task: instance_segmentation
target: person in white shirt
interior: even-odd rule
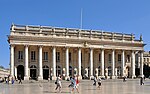
[[[61,79],[62,81],[61,76],[57,78],[56,82],[57,82],[55,90],[57,90],[59,87],[59,92],[61,92],[62,85],[61,84]]]

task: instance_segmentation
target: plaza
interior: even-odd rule
[[[149,94],[150,90],[150,80],[148,79],[145,80],[145,84],[141,86],[139,83],[139,79],[129,79],[125,82],[122,81],[122,79],[118,79],[114,80],[110,79],[108,80],[102,80],[102,85],[100,89],[97,88],[97,86],[93,86],[93,81],[91,80],[82,80],[79,84],[79,94]],[[24,81],[23,84],[18,84],[18,82],[17,82],[14,84],[13,85],[11,84],[0,83],[0,94],[55,94],[59,93],[55,90],[55,86],[54,81],[46,82],[48,81],[37,82],[33,81]],[[62,89],[61,94],[70,94],[71,92],[71,88],[68,88],[68,85],[71,83],[68,81],[62,81]],[[75,90],[74,94],[78,94]],[[73,94],[73,92],[71,93]]]

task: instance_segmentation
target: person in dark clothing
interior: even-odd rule
[[[126,82],[126,76],[123,77],[123,82]]]
[[[144,85],[143,79],[144,80],[142,76],[140,79],[140,85]]]
[[[97,79],[96,75],[94,78],[94,82],[93,85],[96,86]]]
[[[19,85],[21,83],[22,85],[22,81],[21,76],[20,74],[18,79],[19,81]]]

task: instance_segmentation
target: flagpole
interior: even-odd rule
[[[80,22],[80,29],[82,29],[82,7],[81,9],[81,13],[80,17],[81,15]]]

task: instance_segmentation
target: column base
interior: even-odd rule
[[[38,80],[43,80],[43,77],[39,76],[38,75]]]
[[[116,79],[116,76],[111,76],[111,79]]]
[[[29,80],[29,76],[24,76],[24,80]]]
[[[56,80],[58,78],[56,76],[52,76],[52,80]]]
[[[78,80],[82,80],[82,76],[80,76],[82,75],[78,76]]]
[[[132,75],[132,79],[135,79],[136,78],[135,74],[133,77]]]
[[[105,79],[107,77],[103,76],[99,76],[100,78],[104,78]]]
[[[141,76],[140,74],[140,77],[144,77],[143,73]]]
[[[93,80],[94,78],[94,76],[90,76],[90,80]]]
[[[70,80],[70,76],[65,76],[65,80],[68,81]]]

